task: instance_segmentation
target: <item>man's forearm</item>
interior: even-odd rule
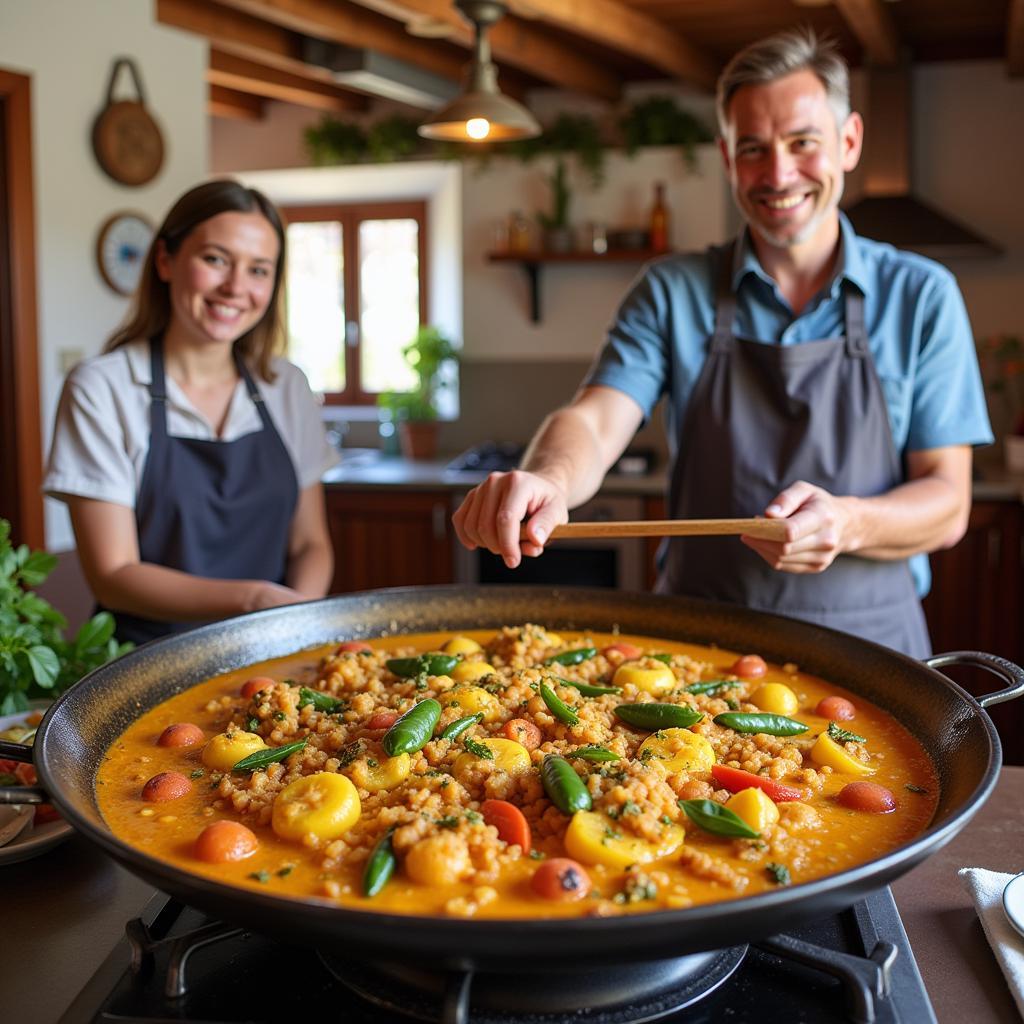
[[[289,557],[286,575],[286,584],[307,598],[311,599],[323,597],[327,593],[333,578],[333,551],[329,546],[317,543],[309,543],[299,551]]]
[[[950,481],[936,477],[927,477],[907,482],[882,495],[869,498],[844,497],[839,500],[849,516],[850,542],[844,546],[848,553],[879,560],[895,560],[952,546],[962,537],[970,510],[970,493],[965,494]]]

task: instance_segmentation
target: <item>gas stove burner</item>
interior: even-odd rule
[[[449,973],[421,970],[401,965],[359,963],[335,953],[320,951],[320,958],[334,977],[372,1005],[410,1019],[445,1024],[563,1024],[569,1018],[576,1024],[643,1024],[688,1008],[720,987],[741,965],[749,947],[743,946],[660,961],[579,969],[558,969],[545,972],[513,973],[475,972],[471,969]]]

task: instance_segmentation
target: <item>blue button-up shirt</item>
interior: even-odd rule
[[[735,249],[731,283],[737,298],[734,334],[767,343],[786,345],[844,336],[843,281],[848,281],[863,293],[870,349],[883,391],[897,454],[953,445],[981,445],[993,442],[968,314],[954,277],[945,267],[926,258],[857,236],[845,215],[840,215],[840,251],[833,277],[796,316],[773,279],[761,267],[746,230]],[[655,261],[644,270],[621,305],[604,347],[584,383],[613,387],[633,397],[647,418],[660,398],[667,394],[666,423],[672,460],[686,439],[680,435],[689,399],[702,370],[714,325],[714,251],[670,256]],[[919,594],[925,594],[931,581],[926,555],[909,560]]]

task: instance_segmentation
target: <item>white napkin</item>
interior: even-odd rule
[[[1016,1002],[1019,1011],[1024,1018],[1024,939],[1010,924],[1003,909],[1002,894],[1005,887],[1015,875],[976,868],[961,868],[958,873],[964,887],[973,899],[985,933],[994,952]]]

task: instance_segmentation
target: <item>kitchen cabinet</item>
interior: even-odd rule
[[[450,525],[451,493],[446,491],[400,491],[384,489],[342,490],[328,487],[326,491],[327,518],[335,559],[331,594],[385,587],[452,583],[453,578],[453,533]]]

